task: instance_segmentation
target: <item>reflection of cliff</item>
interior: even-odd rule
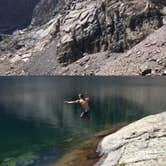
[[[102,77],[90,77],[86,78],[76,77],[41,77],[37,78],[31,77],[26,78],[8,78],[1,81],[0,92],[1,90],[0,99],[0,124],[1,138],[0,147],[5,151],[0,151],[0,155],[7,155],[3,152],[14,151],[15,147],[24,153],[27,149],[28,146],[30,150],[40,147],[42,143],[45,146],[52,144],[57,144],[63,146],[65,142],[66,144],[75,143],[80,141],[80,134],[82,139],[93,134],[99,130],[107,127],[111,124],[116,124],[120,122],[137,120],[146,115],[163,111],[162,108],[165,103],[165,80],[142,79],[132,80],[124,78],[114,78],[114,79]],[[91,97],[92,119],[91,123],[80,120],[79,116],[81,108],[78,106],[68,105],[64,105],[64,100],[73,99],[77,99],[77,94],[81,92],[85,93],[85,89]],[[13,133],[12,140],[8,141],[13,149],[6,149],[6,138],[11,138],[11,133]],[[22,143],[23,147],[18,148]]]
[[[14,157],[16,152],[15,148],[19,149],[18,152],[23,154],[29,150],[30,152],[38,148],[41,149],[44,143],[44,147],[49,147],[49,145],[59,147],[65,146],[70,147],[73,142],[75,147],[78,142],[84,138],[94,134],[95,132],[106,128],[112,124],[116,124],[120,122],[132,121],[140,118],[146,114],[146,110],[144,110],[138,105],[129,101],[128,101],[121,97],[106,97],[101,100],[98,97],[93,100],[95,105],[92,105],[92,121],[90,122],[82,121],[79,117],[79,107],[75,108],[70,106],[61,107],[59,103],[63,103],[62,99],[58,100],[57,96],[50,93],[39,93],[37,94],[33,93],[30,95],[15,95],[9,96],[7,100],[0,99],[0,126],[2,137],[1,135],[1,140],[0,147],[2,147],[0,153],[0,163],[9,153],[6,152],[13,152],[12,155]],[[14,148],[7,147],[6,139],[13,131],[14,133],[9,145]],[[5,131],[4,128],[4,123],[5,124]],[[1,158],[3,154],[4,158]]]
[[[81,78],[76,80],[71,78],[57,79],[60,81],[39,78],[32,82],[30,81],[22,83],[20,82],[19,87],[15,85],[17,81],[11,85],[7,89],[3,88],[6,84],[2,83],[2,87],[0,99],[1,106],[10,114],[16,114],[19,118],[23,117],[26,119],[30,119],[44,123],[47,123],[55,127],[61,127],[68,126],[75,121],[77,123],[79,120],[79,115],[81,110],[79,106],[74,107],[69,105],[64,105],[63,101],[73,99],[71,100],[77,99],[77,94],[81,92],[84,88],[87,90],[91,97],[92,110],[94,111],[94,115],[98,120],[95,122],[107,123],[108,121],[115,122],[120,119],[123,120],[132,120],[132,118],[138,118],[145,114],[161,112],[164,107],[165,99],[164,86],[155,86],[156,83],[151,80],[142,80],[136,80],[137,84],[136,86],[134,79],[133,81],[129,79],[125,80],[115,79],[104,80],[104,78],[100,79],[89,80]],[[164,84],[164,80],[160,80],[160,85]],[[151,86],[148,86],[147,83],[151,83]]]
[[[103,77],[103,82],[105,82],[105,85],[101,88],[99,82],[94,89],[92,87],[91,89],[93,92],[94,97],[98,96],[98,101],[111,97],[118,97],[122,98],[143,108],[147,112],[152,114],[166,110],[165,109],[165,79],[159,78],[149,78],[145,79],[141,78],[125,78],[116,77],[118,78],[108,79]],[[95,89],[96,87],[97,91]]]
[[[56,94],[50,93],[33,93],[17,95],[8,96],[7,100],[1,99],[0,103],[2,110],[0,114],[2,115],[9,116],[17,118],[21,120],[23,119],[30,122],[35,125],[38,124],[43,124],[52,126],[54,128],[64,129],[65,127],[69,131],[71,130],[77,132],[81,126],[78,126],[80,120],[79,116],[81,111],[81,107],[77,106],[67,105],[63,105],[63,98],[59,98]],[[101,97],[97,96],[92,99],[91,104],[93,123],[92,128],[99,128],[106,125],[110,124],[114,124],[125,121],[132,121],[137,119],[147,114],[146,109],[142,108],[143,107],[135,103],[122,97],[112,96],[107,96]]]

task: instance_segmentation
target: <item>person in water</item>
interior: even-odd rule
[[[70,104],[80,104],[82,106],[83,110],[81,114],[80,113],[80,118],[83,118],[81,119],[86,118],[90,118],[90,113],[89,100],[90,100],[89,96],[88,96],[84,98],[84,95],[82,94],[80,94],[78,95],[79,99],[74,101],[65,101],[65,103]]]

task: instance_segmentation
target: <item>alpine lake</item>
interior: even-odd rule
[[[65,155],[75,149],[84,142],[94,137],[98,132],[106,130],[121,123],[129,123],[137,120],[149,115],[165,111],[166,87],[166,78],[162,77],[92,77],[81,77],[77,76],[71,77],[55,76],[57,77],[0,77],[0,166],[48,166],[60,160]],[[88,93],[90,100],[91,115],[90,120],[80,119],[80,115],[82,108],[77,104],[65,104],[64,100],[77,100],[79,92],[83,94]]]

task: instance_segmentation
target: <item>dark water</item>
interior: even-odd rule
[[[0,80],[0,160],[1,166],[25,166],[47,166],[61,157],[72,148],[76,146],[88,138],[93,137],[96,132],[109,127],[113,124],[126,121],[129,122],[139,119],[147,115],[165,111],[166,85],[166,78],[148,78],[94,77],[1,77]],[[62,102],[65,100],[72,100],[77,99],[77,94],[88,92],[91,98],[90,106],[92,110],[91,121],[80,120],[79,116],[81,111],[80,105],[67,105]]]

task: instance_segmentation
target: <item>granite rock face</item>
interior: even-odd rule
[[[0,35],[0,75],[36,75],[43,74],[48,75],[61,74],[64,67],[72,65],[85,56],[94,55],[105,55],[101,53],[106,51],[106,58],[102,57],[105,59],[117,53],[117,56],[136,45],[157,29],[164,25],[164,15],[166,14],[165,1],[160,2],[156,0],[125,0],[127,1],[119,0],[59,0],[40,0],[34,7],[33,13],[31,11],[32,19],[31,25],[25,29],[14,32],[12,36],[4,35]],[[95,69],[94,73],[99,73],[100,71]],[[91,70],[92,70],[97,67],[92,67]],[[102,60],[101,56],[98,58]]]
[[[60,24],[59,41],[57,50],[58,54],[58,59],[60,63],[70,63],[82,57],[84,53],[94,53],[102,51],[110,50],[113,52],[123,52],[128,49],[132,47],[142,40],[148,35],[163,25],[162,15],[159,9],[150,1],[142,0],[144,1],[129,1],[113,0],[97,1],[84,0],[80,1],[73,1],[69,7],[69,11],[67,13],[64,17],[60,19]]]
[[[98,149],[103,156],[101,159],[95,166],[116,166],[120,165],[131,166],[165,166],[166,164],[166,112],[156,115],[149,116],[131,124],[123,128],[117,132],[104,138],[102,142],[100,144],[98,148]]]
[[[166,26],[162,27],[151,34],[144,40],[132,48],[128,51],[124,53],[112,53],[109,51],[101,52],[93,54],[84,54],[84,57],[83,57],[71,64],[63,67],[57,67],[52,71],[53,75],[57,74],[62,75],[102,75],[108,76],[112,75],[116,76],[125,75],[123,76],[136,75],[146,76],[161,75],[166,75],[166,53],[165,55],[166,49],[166,35],[165,37],[166,30]]]
[[[107,61],[106,63],[97,74],[100,75],[140,75],[144,76],[149,75],[165,75],[166,67],[166,53],[165,55],[166,49],[166,26],[163,26],[163,27],[156,31],[150,35],[143,41],[138,44],[134,47],[125,53],[122,54],[112,61]]]
[[[33,16],[31,24],[31,26],[40,26],[47,23],[49,21],[58,15],[60,15],[61,12],[63,12],[63,8],[65,5],[65,0],[39,0],[39,2],[35,7],[33,11]]]
[[[125,50],[130,48],[145,38],[149,34],[163,25],[162,14],[159,9],[153,2],[144,0],[140,2],[132,0],[133,1],[111,0],[105,0],[101,1],[95,0],[68,0],[59,2],[59,1],[52,0],[47,1],[43,0],[39,4],[35,11],[34,18],[40,22],[41,22],[38,16],[38,12],[43,20],[46,19],[54,13],[58,18],[57,14],[62,14],[59,18],[59,31],[57,34],[58,38],[57,51],[57,58],[60,63],[66,63],[68,64],[73,62],[81,57],[83,57],[84,53],[89,53],[89,54],[107,50],[111,50],[113,52],[122,52]],[[51,10],[46,15],[44,8]]]

